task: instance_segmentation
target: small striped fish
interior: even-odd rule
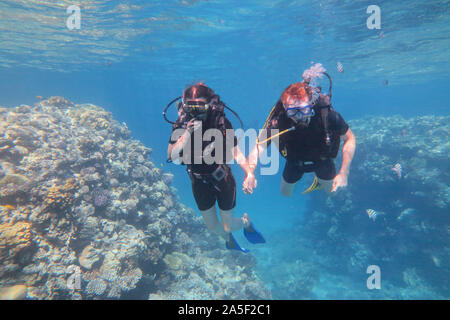
[[[338,61],[336,65],[338,72],[342,73],[344,72],[344,68],[341,62]]]
[[[393,168],[390,170],[394,171],[397,175],[400,180],[402,176],[402,167],[400,163],[396,163],[398,164],[395,164]]]
[[[377,212],[375,210],[371,209],[366,209],[366,213],[368,214],[369,219],[373,219],[371,220],[375,221],[377,214]]]

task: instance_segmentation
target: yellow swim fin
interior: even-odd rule
[[[323,187],[319,182],[317,177],[316,176],[313,182],[309,188],[302,192],[302,194],[306,194],[312,192],[312,191],[321,190]]]

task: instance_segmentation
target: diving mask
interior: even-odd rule
[[[203,114],[207,112],[209,108],[209,104],[205,102],[201,101],[183,101],[182,106],[184,111],[195,116]]]
[[[314,117],[314,111],[311,105],[307,104],[303,105],[290,105],[286,106],[286,115],[290,118],[298,121],[302,121],[304,122],[309,121],[309,120],[313,115]]]

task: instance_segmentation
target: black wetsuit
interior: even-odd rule
[[[236,184],[230,167],[226,163],[233,159],[233,149],[237,144],[237,140],[234,134],[233,128],[229,120],[224,116],[222,128],[218,124],[217,116],[221,115],[214,116],[210,113],[207,118],[202,124],[202,137],[206,130],[211,129],[219,129],[223,138],[223,157],[216,163],[208,164],[201,158],[201,163],[195,164],[194,153],[195,143],[194,138],[197,133],[191,133],[191,144],[190,153],[187,157],[188,160],[187,169],[191,179],[192,191],[199,210],[204,211],[214,206],[216,201],[221,210],[230,210],[235,207],[236,191]],[[177,121],[173,126],[172,134],[176,129],[185,128],[186,123],[192,118],[184,117],[183,122]],[[219,182],[213,175],[218,169],[223,170],[224,176]],[[202,141],[202,151],[206,148],[211,141]],[[169,142],[171,144],[176,143],[176,138],[172,136]],[[214,150],[210,156],[215,157]]]
[[[325,180],[332,180],[336,175],[336,169],[333,159],[337,156],[340,145],[340,136],[345,135],[349,127],[348,125],[339,113],[331,109],[328,112],[328,130],[331,140],[328,146],[325,141],[326,135],[320,111],[316,110],[307,127],[297,126],[296,129],[285,133],[279,136],[279,151],[287,160],[283,173],[284,180],[289,183],[294,183],[301,179],[305,172],[315,172],[318,178]],[[268,123],[267,127],[268,131],[267,136],[270,137],[270,129],[279,129],[280,132],[291,127],[295,126],[294,121],[287,117],[280,101],[277,104],[278,110]]]

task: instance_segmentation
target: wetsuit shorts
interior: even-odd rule
[[[236,204],[236,183],[230,168],[228,166],[224,166],[226,173],[225,177],[221,181],[217,181],[212,177],[210,176],[205,179],[198,178],[191,175],[191,181],[192,191],[199,210],[204,211],[214,207],[216,200],[221,210],[230,210],[234,208]]]
[[[315,161],[308,162],[296,161],[287,161],[283,172],[283,176],[284,180],[288,183],[294,183],[300,180],[305,172],[315,172],[318,178],[324,180],[332,180],[336,175],[336,170],[334,162],[332,158],[327,158],[327,159]]]

